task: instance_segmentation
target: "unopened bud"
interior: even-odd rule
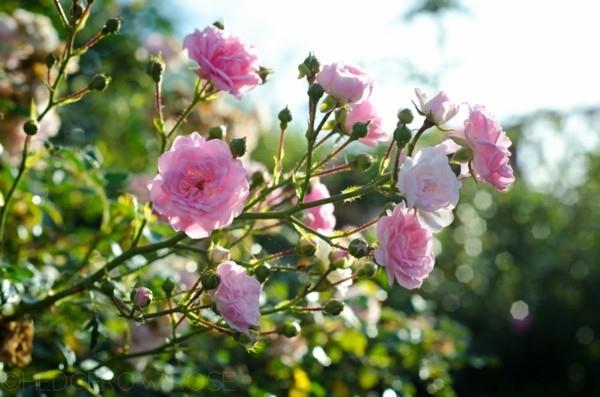
[[[217,20],[212,23],[213,26],[220,30],[224,30],[225,29],[224,22],[223,20]]]
[[[245,154],[246,150],[246,137],[242,137],[244,138],[240,138],[232,139],[229,144],[229,147],[234,158],[238,158],[243,156]]]
[[[296,249],[297,253],[301,256],[308,257],[315,255],[317,250],[317,243],[314,239],[309,237],[304,236],[299,239]]]
[[[410,108],[404,108],[399,111],[397,115],[399,121],[405,124],[409,124],[414,120],[414,116]]]
[[[115,34],[119,32],[121,28],[122,22],[120,18],[112,18],[108,20],[107,20],[101,32],[101,34],[106,35]]]
[[[273,73],[273,69],[261,66],[260,66],[257,72],[257,73],[261,79],[261,84],[265,84],[269,79],[271,74]]]
[[[48,69],[55,65],[56,61],[57,61],[55,56],[52,54],[48,54],[45,59],[45,63]]]
[[[151,304],[153,296],[153,292],[149,289],[145,287],[138,287],[133,289],[130,295],[130,298],[135,308],[141,309],[145,308]]]
[[[220,278],[219,277],[216,273],[213,272],[209,272],[204,274],[201,276],[201,281],[202,287],[206,290],[211,290],[217,288],[220,282]]]
[[[331,267],[334,269],[343,269],[348,267],[349,266],[349,262],[347,258],[345,257],[340,257],[338,258],[333,258],[330,263]]]
[[[375,263],[369,261],[364,264],[361,268],[359,272],[360,275],[365,277],[370,278],[374,277],[377,271],[378,267]]]
[[[104,74],[96,74],[92,79],[89,85],[89,89],[93,91],[102,91],[106,89],[109,84],[111,80],[112,79]]]
[[[351,255],[356,258],[361,258],[367,256],[370,251],[370,247],[366,240],[361,238],[357,238],[352,240],[349,245],[348,250]]]
[[[107,280],[104,280],[100,286],[101,291],[107,295],[109,296],[113,296],[115,288],[115,286],[111,281]]]
[[[271,274],[270,265],[267,263],[263,263],[256,267],[254,271],[255,276],[258,281],[262,283],[262,282],[266,281]]]
[[[147,65],[146,72],[152,79],[155,83],[159,83],[162,79],[163,74],[165,69],[165,64],[161,56],[160,55],[156,56],[152,56]]]
[[[265,183],[266,179],[265,174],[264,172],[259,170],[260,171],[256,171],[251,175],[250,180],[250,185],[253,189],[263,185]]]
[[[295,337],[295,336],[299,335],[301,331],[301,327],[298,321],[293,320],[289,320],[284,323],[281,330],[281,334],[289,338]]]
[[[280,122],[280,126],[281,130],[283,130],[287,129],[288,124],[292,121],[292,116],[291,112],[287,106],[285,108],[281,110],[278,114],[278,118]]]
[[[231,258],[230,251],[223,247],[216,245],[218,246],[214,246],[208,250],[208,257],[211,263],[216,265],[230,260]]]
[[[171,296],[173,291],[175,287],[175,285],[171,279],[169,278],[168,278],[163,282],[162,287],[162,289],[166,296],[169,297]]]
[[[352,162],[350,163],[352,169],[360,172],[364,172],[368,170],[371,166],[373,162],[373,158],[370,154],[363,153],[354,158]]]
[[[397,127],[394,132],[394,138],[396,142],[399,147],[403,147],[410,141],[412,134],[411,130],[405,125],[403,124]]]
[[[321,103],[319,107],[320,112],[324,113],[328,112],[332,110],[339,105],[336,99],[331,96],[327,96]]]
[[[317,83],[314,83],[309,86],[309,88],[307,92],[310,99],[314,102],[315,102],[319,101],[322,96],[323,96],[325,91],[321,85]]]
[[[208,132],[208,140],[217,139],[222,140],[225,138],[226,134],[226,126],[222,125],[221,125],[210,128]]]
[[[299,73],[299,78],[306,77],[309,82],[312,83],[316,75],[320,69],[320,64],[317,58],[311,53],[298,67]]]
[[[353,125],[351,135],[350,134],[351,139],[356,140],[360,138],[364,138],[368,133],[368,123],[367,123],[358,122]]]
[[[24,132],[28,135],[34,135],[38,132],[39,128],[39,125],[37,121],[32,119],[29,119],[24,123],[23,128]]]
[[[325,305],[324,309],[326,313],[333,315],[339,315],[342,311],[344,307],[344,303],[338,300],[334,299],[332,300],[331,300]]]

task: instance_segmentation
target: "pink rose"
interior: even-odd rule
[[[248,333],[251,326],[258,326],[260,313],[259,308],[259,297],[261,290],[261,285],[255,278],[247,275],[245,269],[231,261],[220,264],[217,268],[216,271],[221,280],[214,294],[217,308],[224,320],[233,328],[241,332]]]
[[[175,231],[183,231],[191,238],[198,239],[208,237],[213,230],[225,227],[232,223],[233,219],[242,212],[245,200],[250,192],[245,170],[239,160],[234,159],[227,144],[220,140],[205,141],[196,131],[188,136],[180,136],[176,138],[170,150],[161,155],[158,161],[159,173],[149,185],[151,202],[159,217],[166,218]]]
[[[373,84],[370,77],[357,67],[341,63],[332,63],[323,67],[316,77],[316,81],[321,85],[328,94],[341,101],[349,103],[357,103],[361,102],[370,96]]]
[[[329,203],[319,206],[312,207],[306,210],[307,213],[305,217],[305,221],[307,225],[321,233],[329,233],[333,231],[336,223],[336,219],[334,215],[334,210],[335,208],[333,203]],[[312,184],[310,192],[304,197],[304,203],[321,200],[330,197],[327,187],[318,180]]]
[[[452,211],[458,202],[461,183],[450,167],[447,155],[459,148],[452,140],[448,140],[437,146],[424,148],[418,151],[414,157],[405,159],[398,173],[397,189],[405,196],[407,207],[419,209],[419,218],[433,231],[437,231],[451,223],[453,219]]]
[[[195,32],[186,36],[183,45],[189,58],[195,61],[200,67],[199,74],[202,78],[210,80],[218,89],[229,92],[239,99],[248,91],[261,83],[261,79],[257,72],[259,68],[257,57],[253,52],[253,48],[243,43],[236,37],[225,33],[221,30],[209,25],[204,30]]]
[[[501,191],[507,190],[515,180],[510,162],[511,153],[508,148],[513,144],[495,118],[490,114],[486,110],[483,106],[475,106],[470,109],[469,118],[465,121],[464,138],[467,144],[471,149],[473,153],[472,169],[477,177],[486,181]]]
[[[381,141],[387,139],[387,133],[382,130],[382,121],[376,112],[374,107],[368,99],[360,103],[352,105],[346,117],[345,127],[348,132],[351,132],[354,125],[359,122],[364,123],[370,122],[368,125],[368,131],[366,136],[359,139],[360,142],[368,146],[376,146],[378,141]]]
[[[451,102],[443,90],[441,91],[429,101],[427,97],[420,89],[416,88],[415,91],[419,101],[421,113],[425,114],[427,118],[437,126],[441,126],[455,116],[459,110],[459,105]]]
[[[386,268],[390,286],[394,279],[402,286],[408,289],[418,288],[433,269],[435,258],[433,251],[432,233],[422,226],[417,216],[402,203],[396,205],[393,211],[379,220],[376,227],[376,232],[379,242],[379,246],[375,251],[376,262]]]

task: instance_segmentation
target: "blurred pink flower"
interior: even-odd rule
[[[335,229],[336,219],[334,213],[335,208],[333,203],[328,203],[318,206],[312,207],[306,210],[305,222],[310,227],[321,233],[330,233]],[[304,203],[306,203],[331,197],[327,188],[327,187],[318,180],[316,180],[312,185],[309,192],[304,199]]]
[[[231,261],[222,263],[218,266],[216,271],[220,279],[219,285],[214,293],[217,308],[224,319],[231,327],[241,332],[248,333],[251,326],[258,326],[260,313],[259,308],[259,297],[261,290],[261,285],[254,277],[247,275],[245,269]]]
[[[248,91],[261,83],[261,79],[257,72],[259,68],[257,57],[253,52],[253,48],[241,42],[237,37],[227,34],[213,26],[209,26],[201,31],[197,30],[193,33],[186,36],[183,45],[188,57],[196,62],[200,68],[198,72],[201,77],[209,80],[219,89],[230,93],[239,99]]]
[[[376,232],[379,243],[379,247],[375,251],[375,259],[378,264],[385,267],[388,274],[389,285],[395,280],[400,285],[408,289],[418,288],[433,269],[435,259],[431,232],[422,225],[414,212],[407,209],[404,203],[397,204],[393,211],[379,220],[376,227]]]
[[[459,105],[451,102],[443,90],[441,91],[429,101],[426,95],[420,89],[416,88],[415,91],[417,97],[419,101],[420,108],[419,110],[429,118],[435,125],[440,126],[454,117],[459,112]]]
[[[426,225],[433,231],[437,231],[451,223],[453,219],[452,211],[459,201],[459,192],[462,184],[452,170],[448,161],[447,154],[451,153],[460,147],[451,140],[448,140],[437,146],[424,148],[418,151],[415,156],[406,158],[399,170],[397,186],[400,192],[405,196],[407,207],[419,209],[419,214]]]
[[[360,103],[352,105],[346,117],[345,128],[348,132],[351,132],[354,124],[359,122],[364,123],[370,122],[368,126],[368,132],[366,136],[359,139],[360,142],[368,146],[376,146],[378,142],[387,139],[387,133],[382,130],[382,121],[371,102],[367,99]]]
[[[206,140],[195,132],[188,136],[180,136],[176,138],[170,150],[161,155],[158,161],[159,172],[149,185],[151,201],[156,212],[161,216],[167,218],[171,226],[177,231],[183,231],[191,238],[199,239],[209,236],[213,230],[228,226],[242,211],[249,189],[246,173],[239,160],[234,159],[227,144],[220,140]]]
[[[515,180],[510,162],[510,158],[511,154],[509,148],[512,143],[495,118],[482,106],[477,105],[470,108],[469,118],[465,121],[464,138],[467,144],[471,149],[473,153],[472,170],[477,177],[486,181],[501,191],[507,190]]]
[[[363,101],[369,97],[371,93],[373,84],[372,79],[357,67],[341,63],[333,63],[325,66],[316,77],[317,82],[321,85],[328,94],[341,101],[349,103],[358,103]]]

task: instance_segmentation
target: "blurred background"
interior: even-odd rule
[[[351,1],[303,2],[219,0],[110,0],[97,3],[89,26],[98,31],[109,16],[123,16],[122,33],[99,44],[74,67],[71,87],[83,86],[91,74],[101,70],[114,78],[106,95],[92,95],[55,115],[47,137],[54,143],[92,150],[108,166],[112,193],[138,192],[155,168],[148,153],[157,153],[152,123],[152,86],[144,71],[149,55],[161,52],[167,63],[165,86],[166,115],[176,116],[187,102],[191,91],[192,66],[180,51],[184,35],[222,18],[227,30],[254,44],[262,64],[276,70],[269,83],[256,89],[242,102],[227,97],[194,112],[184,132],[225,124],[232,136],[246,136],[253,151],[245,161],[261,161],[270,167],[277,134],[276,112],[288,104],[294,116],[286,153],[290,165],[303,154],[302,135],[306,111],[305,82],[296,79],[296,67],[312,50],[323,63],[338,60],[361,65],[375,80],[373,99],[390,131],[398,108],[410,106],[415,86],[432,93],[443,88],[454,101],[484,104],[498,116],[512,140],[517,182],[507,194],[465,181],[454,224],[438,235],[436,268],[421,290],[409,291],[372,282],[371,301],[364,294],[360,303],[368,314],[378,311],[379,330],[330,328],[308,331],[296,346],[282,345],[280,352],[266,349],[250,352],[223,341],[222,349],[207,345],[193,368],[205,378],[192,378],[208,395],[371,396],[435,395],[444,396],[600,396],[600,267],[600,99],[598,95],[600,60],[594,49],[594,38],[600,37],[600,3],[591,1],[433,0],[358,2]],[[0,137],[6,157],[10,158],[12,136],[24,122],[32,92],[43,91],[43,56],[59,47],[63,33],[50,0],[3,0],[0,5]],[[159,383],[150,387],[136,386],[138,395],[187,395],[178,373],[169,372],[169,359],[144,367],[147,374],[160,373]],[[340,227],[369,220],[385,202],[377,195],[335,210]],[[211,390],[212,375],[229,369],[234,372],[233,391]],[[325,180],[333,194],[356,182],[349,177],[333,176]]]

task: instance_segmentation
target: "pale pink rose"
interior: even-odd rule
[[[187,56],[199,65],[199,74],[202,78],[210,80],[218,89],[229,92],[239,99],[248,91],[261,83],[261,79],[257,72],[260,68],[253,48],[241,42],[237,37],[227,34],[213,26],[209,26],[201,31],[195,30],[195,32],[186,36],[183,43],[184,48],[187,52]]]
[[[251,326],[258,326],[260,313],[259,308],[259,297],[261,290],[261,284],[253,277],[247,275],[245,269],[231,261],[220,264],[215,270],[220,278],[220,282],[214,294],[217,308],[224,320],[233,328],[241,332],[248,333]]]
[[[306,210],[305,222],[310,227],[321,233],[330,233],[335,229],[336,219],[334,213],[335,208],[333,203],[328,203],[318,206],[312,207]],[[330,197],[330,194],[326,186],[317,179],[312,185],[309,192],[304,199],[304,203],[325,199]]]
[[[424,148],[418,151],[415,156],[406,158],[399,170],[397,187],[401,194],[405,195],[407,207],[418,209],[421,220],[433,231],[437,231],[451,223],[453,219],[452,211],[458,203],[461,183],[450,167],[447,154],[451,153],[459,147],[452,140],[448,140],[437,146]]]
[[[323,67],[316,77],[316,81],[321,85],[328,94],[343,102],[352,103],[357,103],[361,102],[369,97],[371,93],[373,84],[372,79],[357,67],[341,63],[332,63]]]
[[[509,148],[512,143],[510,139],[502,129],[497,120],[482,106],[477,105],[470,109],[469,119],[465,120],[464,137],[467,144],[471,149],[473,153],[472,169],[476,177],[486,181],[501,191],[507,190],[515,180],[510,162],[511,155]]]
[[[180,136],[176,138],[170,150],[161,155],[158,161],[159,173],[149,185],[151,201],[154,209],[160,217],[166,218],[175,231],[183,231],[191,238],[197,239],[208,237],[214,229],[219,229],[230,225],[235,217],[241,213],[249,193],[249,186],[244,168],[239,160],[234,159],[227,144],[219,139],[207,141],[196,132],[188,136]]]
[[[354,124],[359,123],[366,123],[370,121],[368,125],[368,131],[366,136],[359,139],[360,142],[368,146],[376,146],[377,142],[388,139],[387,133],[383,131],[382,121],[371,102],[367,99],[360,103],[352,105],[346,117],[345,127],[348,132],[352,131]]]
[[[458,113],[460,106],[457,104],[451,102],[443,90],[441,91],[429,101],[426,95],[420,89],[416,88],[415,91],[417,97],[419,101],[420,111],[428,117],[435,125],[440,126],[454,117]]]
[[[397,204],[393,211],[379,220],[376,227],[376,232],[380,246],[375,251],[375,258],[377,263],[386,268],[390,285],[395,279],[398,284],[408,289],[419,288],[433,269],[435,258],[433,251],[432,233],[421,224],[414,211],[407,209],[404,203]]]

